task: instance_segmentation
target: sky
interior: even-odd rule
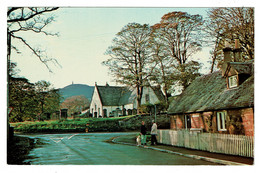
[[[199,14],[206,18],[208,8],[191,7],[179,8],[147,7],[143,8],[130,6],[113,7],[105,6],[99,7],[77,6],[75,7],[62,7],[52,13],[55,17],[55,21],[47,26],[46,30],[54,33],[58,32],[60,37],[46,36],[43,34],[39,34],[24,32],[23,37],[34,47],[39,47],[47,52],[48,58],[55,58],[59,64],[47,63],[52,71],[51,74],[42,62],[25,46],[14,40],[15,43],[21,53],[12,52],[11,60],[17,63],[17,69],[20,71],[17,76],[27,78],[30,82],[34,83],[41,80],[45,80],[50,82],[54,88],[62,88],[73,83],[76,84],[86,84],[92,86],[96,83],[104,86],[107,82],[111,85],[118,85],[113,80],[115,79],[109,73],[108,68],[101,63],[109,58],[109,55],[105,55],[106,50],[112,43],[113,38],[115,38],[115,34],[121,30],[123,26],[133,22],[152,25],[160,22],[162,16],[170,12],[177,11],[183,11],[193,15]],[[204,74],[209,72],[210,65],[208,62],[210,59],[209,48],[203,47],[203,49],[192,57],[193,60],[196,60],[203,64],[201,71]]]
[[[46,30],[52,32],[58,32],[60,37],[46,36],[43,34],[36,34],[27,32],[23,33],[23,37],[32,45],[46,50],[48,57],[56,59],[60,65],[55,65],[49,61],[49,65],[53,73],[50,73],[46,67],[39,60],[29,49],[18,42],[14,42],[18,47],[21,53],[19,55],[13,50],[11,60],[17,63],[17,68],[20,71],[17,76],[25,77],[34,83],[40,80],[45,80],[50,82],[56,88],[61,88],[73,83],[76,84],[86,84],[92,86],[96,83],[100,85],[105,85],[107,81],[110,85],[117,85],[113,81],[113,76],[109,75],[108,67],[101,64],[101,63],[110,57],[104,54],[109,46],[112,44],[112,40],[115,36],[115,34],[121,30],[123,26],[133,22],[152,25],[160,22],[162,16],[170,12],[177,11],[184,11],[190,14],[199,14],[205,17],[207,8],[131,8],[127,7],[121,8],[115,8],[101,7],[97,8],[79,7],[75,7],[67,8],[63,7],[51,13],[55,16],[55,22],[49,24]],[[209,59],[208,50],[204,50],[193,57],[205,62]]]

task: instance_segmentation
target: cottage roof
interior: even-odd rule
[[[187,113],[200,112],[217,110],[234,108],[245,107],[254,107],[254,77],[253,75],[236,88],[227,89],[226,79],[221,75],[221,71],[218,71],[211,74],[205,75],[198,78],[193,81],[190,86],[186,88],[184,92],[171,102],[168,111],[168,113],[172,114]]]
[[[230,67],[237,71],[238,74],[251,74],[252,64],[253,63],[247,62],[229,62]]]

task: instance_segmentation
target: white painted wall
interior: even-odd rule
[[[98,117],[101,116],[103,117],[103,109],[106,109],[107,111],[107,116],[109,116],[111,112],[117,109],[118,108],[121,110],[123,110],[123,106],[103,106],[100,99],[98,92],[97,87],[95,87],[91,102],[90,107],[90,114],[91,112],[94,118],[94,112],[97,112]],[[141,100],[141,104],[145,104],[147,103],[154,104],[158,102],[159,102],[159,100],[155,94],[152,88],[148,87],[144,87],[143,91],[143,95]],[[129,109],[133,110],[131,109],[137,108],[136,99],[134,99],[134,103],[129,103],[131,104],[124,105],[124,108],[126,109],[126,113],[128,116],[128,114],[127,110]],[[136,94],[136,90],[133,90],[131,97],[134,97]],[[149,102],[146,102],[146,97],[147,93],[149,96]],[[119,113],[120,116],[123,113]]]
[[[151,103],[149,104],[154,104],[159,102],[160,101],[157,97],[155,93],[151,87],[144,87],[143,90],[143,94],[141,100],[141,105]],[[149,102],[146,102],[146,94],[150,95],[149,96]],[[134,104],[134,108],[137,108],[137,103],[135,99]],[[135,92],[136,92],[136,90],[132,91]]]
[[[91,102],[90,107],[90,113],[92,113],[93,118],[94,116],[94,112],[97,112],[98,117],[101,116],[102,116],[102,112],[103,108],[99,95],[97,89],[97,87],[95,86]]]
[[[143,94],[141,100],[141,104],[148,104],[146,103],[154,104],[158,102],[159,102],[159,100],[151,87],[144,87],[143,90]],[[146,97],[147,93],[149,96],[149,102],[146,102]]]

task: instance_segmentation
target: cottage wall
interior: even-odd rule
[[[251,108],[246,108],[248,109],[244,109],[241,111],[242,113],[243,126],[244,126],[245,134],[247,136],[254,136],[254,110]]]
[[[171,116],[170,119],[170,128],[173,129],[184,129],[185,127],[184,120],[183,116],[177,115],[173,116]]]
[[[103,108],[102,105],[98,92],[97,87],[95,87],[94,90],[90,106],[90,113],[91,113],[93,117],[98,117],[103,115],[102,112]]]
[[[190,116],[191,122],[191,129],[194,128],[199,128],[206,132],[216,133],[233,134],[243,135],[250,136],[254,136],[254,113],[252,108],[247,108],[243,109],[225,110],[211,112],[195,113],[191,114],[179,115],[174,115],[170,117],[170,128],[173,129],[185,129],[185,120],[184,116]],[[218,130],[217,119],[217,112],[221,112],[223,111],[227,112],[226,113],[226,130],[222,130],[220,131]]]
[[[204,129],[205,128],[202,117],[200,113],[195,113],[197,114],[193,114],[189,115],[191,116],[191,128],[202,129]]]

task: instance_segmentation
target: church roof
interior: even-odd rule
[[[127,87],[113,86],[105,85],[107,86],[97,86],[97,87],[101,101],[104,107],[105,106],[118,106],[123,105],[129,101],[129,97],[132,91],[130,91]]]
[[[100,86],[96,85],[101,101],[103,106],[120,106],[128,104],[134,103],[134,102],[136,98],[136,94],[133,89],[129,87],[117,86],[110,86],[108,85],[104,86]],[[164,97],[159,87],[151,87],[159,100],[163,100],[164,98]]]

